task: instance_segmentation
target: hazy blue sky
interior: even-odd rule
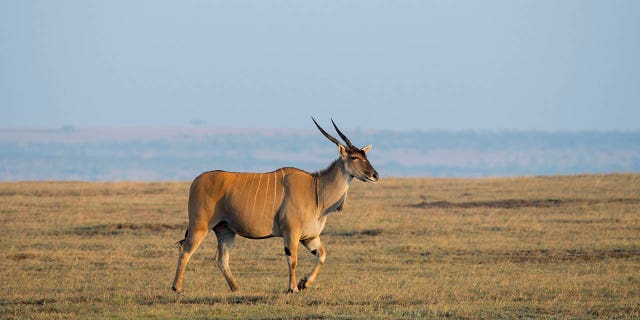
[[[331,116],[346,128],[484,130],[522,129],[553,130],[640,130],[640,1],[632,0],[377,1],[373,0],[335,1],[138,1],[100,0],[54,1],[0,0],[0,127],[119,126],[187,126],[194,121],[204,121],[209,126],[231,128],[312,128],[311,114],[326,123]]]

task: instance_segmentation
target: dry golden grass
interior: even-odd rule
[[[170,290],[177,261],[176,241],[182,238],[187,221],[186,208],[188,183],[124,183],[44,182],[0,183],[0,250],[2,293],[0,297],[0,318],[236,318],[267,319],[294,318],[519,318],[540,317],[577,318],[640,318],[640,174],[491,179],[385,179],[373,186],[354,181],[344,213],[330,215],[323,237],[329,258],[314,287],[298,294],[286,294],[287,270],[280,238],[261,240],[238,239],[230,263],[242,290],[231,294],[214,261],[215,237],[210,235],[190,262],[185,275],[185,294],[177,295]],[[299,276],[311,269],[315,259],[301,249]]]

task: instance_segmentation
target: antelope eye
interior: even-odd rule
[[[349,158],[352,160],[358,160],[358,157],[356,156],[350,156]]]

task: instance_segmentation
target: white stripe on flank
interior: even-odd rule
[[[255,192],[254,202],[253,205],[252,212],[254,212],[258,194],[260,190],[260,186],[261,182],[262,174],[258,174],[260,177],[258,185]]]
[[[273,173],[273,202],[271,205],[271,213],[275,213],[276,205],[276,196],[278,195],[278,191],[276,188],[278,181],[278,171],[277,171]]]
[[[267,177],[266,188],[265,195],[263,199],[263,205],[261,213],[264,214],[265,214],[264,210],[265,210],[267,199],[268,198],[269,184],[270,175],[266,175]]]
[[[242,191],[244,190],[247,180],[244,174],[238,174],[237,177],[238,179],[242,179],[243,180],[242,185],[238,191],[238,194],[241,198],[242,196]]]
[[[284,184],[284,180],[286,175],[284,171],[281,168],[283,175],[281,179],[281,188],[282,190],[281,201],[283,201],[285,196]]]
[[[251,183],[249,188],[248,191],[249,193],[253,189],[253,185],[255,180],[255,174],[251,174]],[[245,210],[248,210],[248,204],[250,197],[248,196],[246,196],[246,201],[247,199],[245,206]]]
[[[277,186],[277,172],[278,171],[274,172],[274,189],[273,187],[274,193],[272,206],[271,213],[275,213],[275,205],[277,193],[276,184]]]

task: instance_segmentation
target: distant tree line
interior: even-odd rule
[[[284,166],[297,166],[309,172],[325,168],[337,155],[335,147],[315,131],[245,132],[212,133],[192,132],[159,135],[156,139],[141,136],[113,139],[106,138],[82,139],[77,135],[86,135],[87,131],[71,130],[67,128],[60,132],[39,132],[34,139],[29,131],[0,133],[0,180],[189,180],[202,171],[221,169],[233,171],[268,171]],[[450,132],[440,131],[426,132],[418,131],[408,132],[364,131],[356,130],[348,135],[355,144],[363,146],[370,143],[374,145],[370,158],[383,176],[439,176],[471,177],[623,172],[640,172],[640,132],[561,132],[555,133],[518,131],[496,132]],[[47,139],[48,135],[63,134],[65,138]],[[408,153],[413,159],[402,159]]]

